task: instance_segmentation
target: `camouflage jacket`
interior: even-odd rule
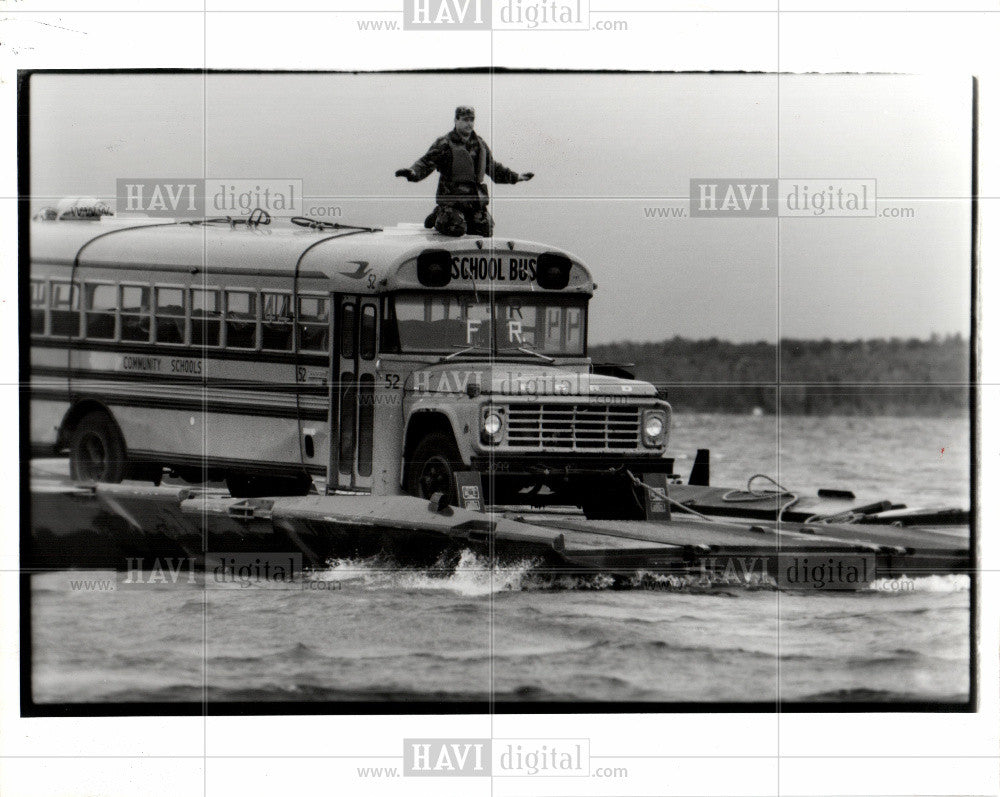
[[[490,201],[484,178],[488,175],[497,184],[513,184],[519,181],[518,173],[495,161],[488,146],[474,131],[466,142],[453,130],[435,141],[424,156],[417,160],[410,168],[414,182],[421,181],[437,169],[440,175],[436,198],[438,203],[445,206],[477,200],[484,206]]]

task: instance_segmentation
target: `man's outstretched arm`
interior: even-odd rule
[[[486,173],[495,183],[504,184],[514,184],[521,181],[526,181],[532,179],[534,175],[532,172],[518,173],[497,162],[493,157],[491,150],[484,144],[486,155]]]
[[[397,170],[394,176],[405,177],[412,182],[419,182],[435,171],[442,156],[446,154],[447,146],[446,140],[442,138],[435,141],[424,156],[419,159],[409,168]]]

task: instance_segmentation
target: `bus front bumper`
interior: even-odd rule
[[[524,476],[552,476],[599,475],[626,469],[636,474],[649,473],[660,473],[673,474],[674,458],[605,453],[589,455],[585,454],[561,455],[521,452],[514,453],[498,452],[491,455],[480,454],[472,457],[471,466],[474,470],[499,475]]]

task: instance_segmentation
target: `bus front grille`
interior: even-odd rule
[[[630,450],[641,448],[640,407],[601,404],[517,403],[508,405],[507,445],[512,448],[530,448],[544,451],[567,450],[581,451]]]

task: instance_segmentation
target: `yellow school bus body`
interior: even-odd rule
[[[596,286],[579,258],[543,244],[500,238],[448,238],[411,224],[381,231],[124,220],[32,222],[30,238],[31,438],[35,450],[86,449],[81,420],[120,433],[126,464],[113,477],[158,476],[164,467],[193,479],[240,475],[242,478],[325,477],[328,489],[399,494],[406,482],[406,464],[424,437],[434,431],[452,434],[462,466],[491,474],[530,474],[556,468],[599,471],[625,461],[638,470],[663,470],[670,406],[647,383],[595,373],[585,351],[585,307]],[[558,318],[563,333],[582,337],[582,347],[563,357],[546,357],[513,347],[500,351],[412,351],[399,343],[400,324],[432,324],[437,305],[426,302],[426,319],[397,320],[397,303],[432,294],[445,309],[497,303],[520,310],[533,296],[564,297],[583,326],[566,333],[570,311],[537,310],[538,318]],[[559,262],[564,280],[548,289],[540,284],[538,263]],[[663,420],[663,436],[642,443],[649,412]],[[481,425],[499,408],[502,432],[490,440]],[[447,319],[448,330],[482,331],[472,320]],[[519,322],[507,320],[511,341],[521,341]],[[429,287],[423,265],[440,266]],[[491,309],[485,325],[500,327]]]

